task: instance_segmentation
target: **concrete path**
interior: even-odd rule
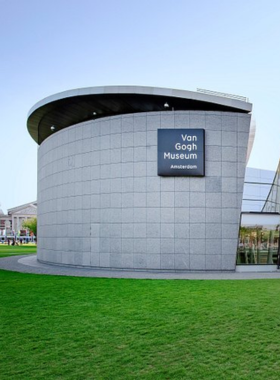
[[[142,271],[115,270],[97,269],[78,267],[61,266],[45,264],[38,262],[36,255],[29,255],[25,256],[13,256],[2,258],[0,258],[0,269],[25,273],[66,276],[87,277],[119,278],[140,279],[171,279],[198,280],[221,280],[264,279],[280,279],[280,271],[274,272],[245,272],[241,273],[233,272],[175,272],[153,271]]]

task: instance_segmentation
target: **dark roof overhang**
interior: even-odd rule
[[[108,87],[95,87],[68,91],[54,95],[43,100],[35,105],[29,112],[27,123],[28,130],[33,139],[40,144],[49,136],[55,132],[79,123],[104,117],[145,112],[195,110],[232,112],[249,113],[252,109],[252,104],[247,102],[229,98],[187,91],[158,88],[134,86],[112,86]]]

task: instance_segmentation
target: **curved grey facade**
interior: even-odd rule
[[[38,153],[38,260],[45,262],[106,268],[169,270],[235,270],[239,220],[241,207],[247,149],[251,115],[237,108],[234,112],[194,110],[181,110],[134,113],[105,117],[68,126],[45,138],[40,145]],[[205,129],[205,177],[161,177],[157,175],[157,129]]]

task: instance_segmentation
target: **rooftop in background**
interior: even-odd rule
[[[243,96],[239,96],[239,95],[225,93],[204,89],[197,88],[197,92],[203,93],[205,94],[217,96],[229,98],[238,100],[246,102],[249,102],[249,99]]]
[[[7,210],[7,214],[9,215],[17,213],[22,213],[20,212],[26,213],[31,212],[29,213],[33,214],[35,209],[37,214],[37,201],[33,201],[35,202],[31,202],[15,207],[11,208]]]
[[[153,87],[131,86],[107,86],[103,87],[93,87],[71,90],[56,94],[46,98],[34,105],[28,115],[27,127],[30,134],[35,141],[40,144],[50,135],[60,130],[79,123],[104,117],[110,116],[144,112],[192,110],[216,111],[250,113],[252,109],[252,104],[247,102],[246,98],[211,92],[197,92]]]

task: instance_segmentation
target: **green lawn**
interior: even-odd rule
[[[57,277],[0,271],[0,343],[0,379],[214,379],[279,379],[280,360],[280,280],[224,281],[141,280]]]
[[[27,244],[16,246],[10,246],[2,244],[0,244],[0,258],[3,257],[11,256],[15,255],[19,255],[36,254],[37,250],[37,246],[33,244]]]

